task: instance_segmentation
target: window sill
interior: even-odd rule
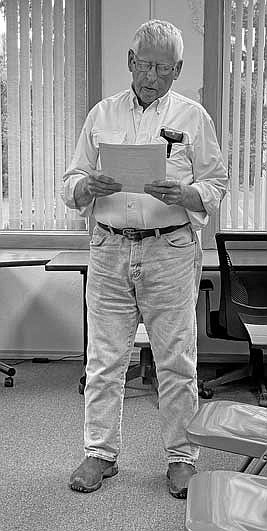
[[[12,231],[1,231],[0,240],[0,249],[46,249],[68,250],[69,249],[77,250],[82,249],[88,249],[89,245],[89,235],[87,231]]]

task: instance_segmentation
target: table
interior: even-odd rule
[[[58,252],[56,249],[52,250],[42,249],[0,249],[0,267],[6,267],[29,266],[33,266],[44,265],[52,259]]]
[[[87,275],[87,271],[89,259],[89,251],[64,251],[59,253],[47,263],[46,262],[45,269],[47,271],[79,271],[83,278],[83,329],[84,335],[83,339],[84,349],[84,366],[86,365],[87,355],[88,328],[87,323],[87,314],[86,293]]]

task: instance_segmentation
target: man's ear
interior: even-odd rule
[[[177,79],[179,76],[182,68],[183,62],[183,60],[179,60],[176,64],[174,74],[174,79]]]
[[[128,54],[128,67],[130,72],[134,71],[133,70],[133,66],[132,62],[134,58],[134,53],[132,49],[129,49]]]

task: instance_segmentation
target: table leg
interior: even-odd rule
[[[87,352],[88,334],[87,311],[86,296],[87,274],[87,269],[82,271],[81,272],[81,273],[83,277],[83,337],[84,353],[83,368],[82,375],[80,379],[79,388],[79,392],[80,394],[84,394],[84,390],[86,382],[86,374],[85,370],[87,362]]]

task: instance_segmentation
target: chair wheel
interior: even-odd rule
[[[79,386],[79,392],[80,394],[84,394],[84,391],[86,383],[86,374],[83,374],[80,379]]]
[[[213,397],[214,393],[214,392],[211,388],[205,387],[205,385],[202,381],[199,385],[199,396],[200,396],[205,399],[209,399]]]
[[[258,395],[258,404],[259,406],[267,408],[267,395],[266,393],[262,393]]]
[[[12,387],[14,386],[14,382],[12,377],[6,377],[4,381],[4,386],[7,387]]]
[[[84,389],[85,387],[84,382],[83,384],[80,380],[79,387],[79,394],[83,395],[84,393]]]

